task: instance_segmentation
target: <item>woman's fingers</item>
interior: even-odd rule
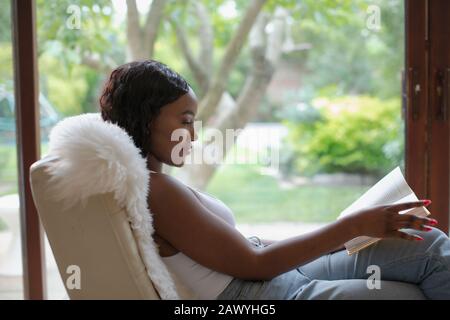
[[[400,231],[393,231],[389,233],[389,235],[390,237],[399,238],[412,241],[418,241],[423,240],[423,238],[417,235],[410,234]]]
[[[421,200],[419,201],[409,202],[391,205],[387,206],[387,210],[395,212],[397,212],[413,208],[424,206],[428,206],[431,202],[430,200]]]
[[[421,224],[420,222],[412,223],[408,221],[398,221],[396,222],[395,222],[392,229],[394,230],[410,228],[410,229],[414,229],[422,231],[430,231],[433,229],[425,224]]]
[[[407,222],[411,224],[421,225],[423,224],[427,225],[434,226],[438,224],[438,221],[434,219],[425,217],[419,217],[414,215],[408,214],[397,214],[393,216],[393,220],[397,222]]]

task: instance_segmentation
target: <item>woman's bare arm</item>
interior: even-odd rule
[[[413,234],[406,233],[399,230],[404,228],[413,229],[424,231],[430,230],[426,225],[433,225],[437,223],[435,220],[406,214],[399,214],[400,211],[422,206],[429,204],[429,200],[389,205],[384,205],[372,207],[358,211],[352,214],[312,232],[296,237],[283,240],[261,249],[259,253],[260,258],[258,264],[262,268],[260,276],[264,279],[270,279],[282,273],[290,270],[296,267],[333,250],[340,245],[358,236],[364,235],[376,238],[394,237],[409,240],[423,240],[422,238]]]
[[[152,176],[150,188],[149,204],[153,217],[156,232],[173,246],[197,262],[211,269],[243,279],[254,280],[269,279],[281,273],[299,266],[335,248],[353,237],[348,231],[343,222],[338,223],[314,233],[285,240],[272,242],[269,246],[262,248],[255,247],[241,233],[208,210],[186,186],[172,177],[161,174]]]
[[[261,243],[265,246],[271,245],[272,244],[280,240],[261,239]],[[329,253],[333,253],[344,250],[346,249],[344,245],[340,245],[338,246],[329,252]]]
[[[307,263],[323,255],[339,248],[346,242],[356,237],[357,234],[350,225],[350,221],[345,219],[341,219],[314,231],[310,232],[294,237],[278,241],[266,247],[262,248],[259,254],[260,277],[266,280],[271,279],[282,273],[289,271],[299,266]]]
[[[344,218],[330,224],[318,230],[299,236],[275,242],[264,248],[258,248],[252,245],[240,232],[207,209],[198,199],[184,184],[169,176],[161,174],[154,174],[151,179],[149,205],[153,215],[155,229],[158,234],[172,245],[195,261],[209,268],[238,278],[250,280],[268,280],[282,273],[300,266],[331,251],[339,246],[364,232],[368,232],[385,224],[376,214],[373,218],[368,217],[370,228],[363,228],[364,219]],[[381,214],[378,208],[376,213]]]

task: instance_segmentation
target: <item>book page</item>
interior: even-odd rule
[[[338,219],[362,209],[374,206],[418,201],[417,197],[407,183],[399,167],[397,167],[383,178],[340,214]],[[366,236],[360,236],[345,243],[345,246],[349,255],[353,254],[366,247],[380,240],[379,238],[374,238]],[[411,209],[405,210],[398,212],[401,214],[413,214],[419,216],[424,217],[430,214],[428,210],[424,207],[419,207]]]
[[[398,202],[413,193],[404,178],[399,167],[397,167],[367,191],[357,200],[342,212],[338,218],[338,219],[361,209],[378,205],[391,204]]]

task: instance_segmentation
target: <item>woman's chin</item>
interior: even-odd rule
[[[186,154],[185,156],[184,153],[180,155],[175,158],[169,158],[168,160],[168,164],[172,166],[179,167],[183,167],[185,164],[187,158],[190,157],[190,153],[189,150]]]
[[[171,162],[170,165],[175,167],[179,167],[179,168],[184,166],[185,164],[185,159],[181,159],[181,163],[180,161],[175,162]]]

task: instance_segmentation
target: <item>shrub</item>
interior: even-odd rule
[[[295,158],[295,167],[301,174],[312,175],[319,172],[326,173],[342,172],[381,175],[401,163],[403,155],[403,123],[400,116],[400,99],[381,100],[377,98],[366,96],[346,96],[332,99],[324,98],[314,99],[307,113],[312,114],[313,110],[321,116],[299,118],[294,121],[287,121],[290,131],[288,138],[288,144],[294,150]]]

